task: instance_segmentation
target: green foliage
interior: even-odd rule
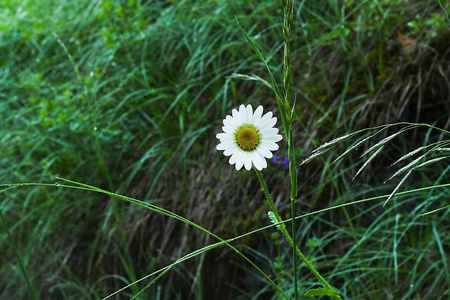
[[[235,237],[270,223],[257,181],[244,172],[236,175],[213,150],[221,118],[239,103],[262,104],[273,110],[277,105],[271,89],[282,88],[273,82],[282,82],[282,5],[275,1],[208,0],[202,1],[145,1],[129,0],[31,1],[7,0],[0,3],[0,145],[0,183],[46,182],[52,185],[1,189],[0,207],[7,230],[0,232],[0,299],[30,299],[30,288],[43,299],[99,299],[175,261],[180,257],[212,243],[207,237],[138,207],[112,200],[111,195],[66,189],[54,184],[58,175],[166,208],[224,237]],[[293,118],[297,160],[316,146],[353,131],[399,121],[424,122],[445,128],[448,106],[449,26],[437,1],[353,1],[297,1],[291,36]],[[377,294],[381,298],[433,298],[449,292],[448,269],[448,210],[438,210],[447,204],[448,186],[392,198],[383,209],[378,205],[363,204],[322,213],[299,225],[297,237],[315,266],[346,298],[361,299]],[[352,157],[352,152],[338,162],[331,164],[349,145],[332,148],[332,154],[300,168],[297,214],[381,194],[388,195],[400,181],[383,185],[385,168],[418,148],[444,139],[434,131],[416,130],[389,143],[361,172],[354,181],[349,180],[363,164]],[[271,298],[276,290],[237,257],[209,250],[187,262],[180,263],[142,294],[145,299],[214,298],[218,296],[246,299],[258,295]],[[238,250],[260,262],[267,274],[276,269],[276,283],[293,295],[288,246],[281,244],[271,248],[273,227],[238,240]],[[448,183],[448,164],[444,158],[431,165],[421,164],[402,185],[402,190]],[[289,197],[286,168],[274,164],[267,169],[266,180],[278,206]],[[234,21],[236,18],[260,50],[273,74],[273,81]],[[299,281],[302,292],[317,289],[319,284],[300,267]],[[395,30],[415,40],[418,46],[407,57]],[[124,290],[117,299],[135,296],[148,282]],[[377,142],[358,146],[366,151]],[[411,156],[399,162],[410,163]],[[291,212],[281,209],[282,216]],[[254,246],[256,251],[243,251]]]

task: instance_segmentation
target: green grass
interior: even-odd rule
[[[40,182],[55,183],[58,175],[169,209],[225,238],[232,238],[269,224],[264,196],[253,173],[237,172],[214,149],[222,118],[240,103],[262,104],[268,109],[277,109],[273,93],[259,78],[270,81],[264,66],[257,58],[235,21],[235,17],[261,50],[278,83],[282,83],[282,7],[278,1],[38,1],[7,1],[0,4],[0,138],[2,149],[0,160],[0,183]],[[293,81],[292,97],[296,100],[294,126],[297,162],[322,143],[356,130],[400,121],[423,122],[448,129],[449,106],[449,24],[437,1],[382,1],[342,2],[325,0],[297,2],[291,45]],[[31,299],[20,261],[31,285],[41,299],[99,299],[193,251],[215,242],[212,238],[182,223],[104,195],[54,186],[30,186],[2,191],[0,207],[17,252],[3,227],[0,236],[0,298]],[[302,250],[330,283],[349,299],[436,299],[450,293],[448,267],[448,209],[420,218],[416,215],[447,205],[450,190],[446,187],[394,198],[382,209],[383,200],[328,211],[298,221],[297,240]],[[338,204],[392,192],[398,181],[381,184],[401,167],[389,167],[395,160],[418,147],[449,138],[442,132],[419,127],[395,139],[352,181],[363,162],[356,156],[395,131],[388,131],[335,164],[329,164],[352,143],[341,143],[322,158],[299,168],[299,195],[296,202],[297,215]],[[278,298],[274,290],[253,268],[224,246],[179,264],[144,292],[143,299],[225,299]],[[240,238],[233,244],[260,265],[289,295],[293,293],[289,245],[274,243],[272,228]],[[265,179],[283,218],[289,217],[287,168],[276,163],[265,170]],[[400,191],[448,183],[448,159],[414,171]],[[303,266],[299,266],[299,283],[303,292],[319,284]],[[418,41],[412,55],[406,57],[395,30]],[[145,281],[121,293],[116,299],[130,298],[150,281]],[[286,147],[276,154],[287,156]]]

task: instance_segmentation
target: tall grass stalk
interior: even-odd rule
[[[294,17],[293,8],[293,4],[291,0],[283,0],[284,12],[283,30],[284,50],[283,60],[284,64],[284,77],[283,82],[285,94],[284,101],[286,108],[284,112],[289,123],[287,127],[290,131],[286,132],[288,145],[289,171],[291,183],[290,203],[292,220],[291,222],[292,244],[293,279],[294,283],[294,296],[296,300],[298,299],[297,268],[297,260],[295,248],[296,243],[295,216],[295,199],[297,195],[297,183],[294,144],[292,133],[292,119],[290,105],[290,89],[292,69],[290,58],[290,35]]]
[[[267,62],[263,55],[251,38],[237,21],[240,29],[246,37],[250,45],[258,57],[264,64],[269,75],[272,90],[275,94],[288,144],[289,173],[291,184],[290,203],[292,218],[291,217],[292,238],[283,225],[279,227],[293,248],[292,252],[293,256],[294,279],[295,297],[298,298],[297,283],[297,269],[296,256],[297,254],[316,277],[320,281],[325,285],[325,289],[320,289],[312,290],[308,295],[312,296],[317,295],[328,295],[340,300],[339,293],[331,287],[331,286],[318,272],[296,245],[295,240],[295,199],[297,195],[297,180],[295,156],[295,149],[292,132],[292,111],[290,101],[290,86],[291,76],[290,47],[289,36],[294,17],[293,10],[293,6],[291,1],[287,0],[283,2],[284,11],[283,36],[285,45],[283,57],[284,65],[284,76],[283,82],[285,93],[282,94]],[[256,170],[257,175],[275,218],[277,223],[283,222],[278,213],[260,172]]]
[[[295,153],[295,148],[292,131],[292,116],[293,108],[291,108],[290,96],[290,92],[292,76],[292,68],[290,56],[291,51],[290,40],[291,29],[294,19],[294,10],[292,0],[283,0],[283,9],[284,13],[283,28],[283,33],[284,49],[283,56],[284,72],[283,81],[284,93],[283,102],[278,101],[278,105],[280,109],[280,113],[285,115],[282,117],[283,125],[285,130],[288,146],[289,171],[291,186],[290,198],[291,220],[291,228],[292,238],[288,233],[284,225],[278,226],[292,246],[292,252],[294,291],[295,299],[298,299],[297,268],[297,254],[316,277],[320,281],[324,284],[327,290],[317,290],[317,294],[313,292],[308,295],[328,295],[336,299],[340,299],[339,293],[333,289],[329,283],[325,280],[309,261],[296,245],[295,214],[295,199],[298,193],[297,186],[297,179]],[[264,181],[262,175],[259,171],[255,170],[264,192],[277,222],[281,222],[282,220],[279,215]]]

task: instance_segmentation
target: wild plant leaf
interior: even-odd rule
[[[414,169],[420,168],[434,163],[441,160],[449,158],[449,156],[443,156],[445,157],[440,157],[429,160],[422,163],[415,167]]]
[[[387,203],[394,195],[400,187],[404,182],[409,175],[411,174],[412,170],[409,170],[408,172],[402,179],[391,193],[385,202],[384,201],[383,208]]]
[[[270,219],[272,224],[276,225],[276,228],[280,230],[281,230],[280,225],[280,224],[277,219],[275,215],[272,211],[270,211],[268,213],[269,219]]]
[[[349,138],[357,134],[354,132],[337,138],[323,144],[319,146],[319,147],[312,151],[313,153],[318,152],[326,148],[328,148],[338,143],[339,142]]]
[[[399,175],[400,174],[413,167],[423,158],[427,155],[425,154],[424,154],[412,161],[408,164],[400,169],[396,172],[388,179],[384,182],[386,182]]]
[[[337,162],[339,160],[350,152],[354,149],[356,149],[365,142],[374,136],[376,134],[373,134],[369,136],[358,142],[354,145],[352,146],[344,152],[337,158],[331,163],[333,163]]]
[[[246,80],[251,81],[255,81],[260,82],[269,88],[273,89],[272,88],[271,84],[269,82],[258,76],[253,74],[251,75],[235,73],[234,73],[229,77],[232,78],[237,78]]]
[[[405,160],[405,159],[410,157],[414,155],[422,150],[426,149],[429,146],[423,146],[421,147],[420,147],[406,154],[398,159],[398,160],[391,164],[392,167],[394,165],[401,161]]]
[[[304,295],[307,296],[336,296],[337,292],[336,291],[321,287],[322,288],[317,288],[308,290]]]
[[[369,158],[358,171],[354,177],[351,179],[353,180],[360,174],[362,170],[366,168],[369,163],[383,150],[385,146],[385,144],[384,144],[369,157]]]
[[[369,148],[369,149],[364,152],[361,156],[364,156],[371,152],[377,148],[380,147],[384,145],[397,136],[401,133],[403,132],[401,131],[399,131],[385,138]]]

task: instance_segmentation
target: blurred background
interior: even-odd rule
[[[52,1],[6,0],[0,3],[0,183],[57,183],[56,177],[68,178],[163,207],[183,216],[227,239],[270,224],[264,196],[254,172],[236,171],[215,147],[223,118],[241,103],[259,105],[279,116],[273,92],[257,78],[268,80],[268,74],[237,26],[236,17],[261,50],[279,83],[283,79],[282,5],[280,1],[226,0],[181,1],[109,0]],[[437,0],[345,1],[296,1],[292,42],[293,85],[296,155],[299,162],[320,144],[356,130],[397,122],[424,122],[448,130],[450,125],[450,25]],[[105,195],[53,185],[2,189],[0,206],[4,219],[0,237],[0,299],[32,299],[17,258],[19,253],[33,288],[40,299],[99,299],[197,249],[216,241],[211,237],[183,223]],[[450,188],[440,188],[394,198],[382,209],[383,199],[298,220],[297,241],[304,253],[345,299],[446,299],[450,292],[449,265],[450,229],[448,209],[421,218],[417,215],[449,204]],[[299,168],[299,195],[296,201],[297,216],[341,203],[391,193],[402,177],[383,184],[401,166],[389,167],[394,161],[417,148],[449,137],[424,126],[397,136],[353,182],[352,178],[365,160],[358,157],[375,142],[399,130],[399,126],[385,131],[335,164],[330,163],[351,145],[351,141],[342,143],[321,158]],[[227,247],[220,247],[178,265],[144,292],[138,299],[280,299],[274,289],[247,263]],[[288,294],[293,296],[291,250],[274,228],[241,238],[232,244],[255,262]],[[287,153],[283,139],[277,161],[270,161],[263,175],[284,219],[290,217],[288,167],[282,162]],[[400,191],[450,182],[448,159],[413,172]],[[299,266],[299,286],[302,292],[319,284],[306,267]],[[129,299],[150,282],[149,278],[111,298]],[[444,8],[450,12],[450,3],[443,1]]]

